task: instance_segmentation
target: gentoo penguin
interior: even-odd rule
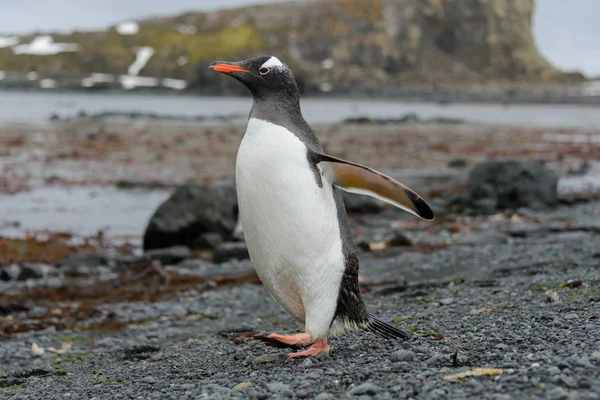
[[[351,330],[365,330],[385,338],[409,339],[409,335],[367,313],[359,287],[358,276],[359,261],[340,190],[373,196],[426,220],[434,219],[433,212],[423,199],[413,191],[391,178],[370,168],[325,154],[316,135],[301,114],[299,92],[296,81],[289,67],[274,56],[261,56],[238,62],[212,62],[209,68],[232,77],[244,84],[254,97],[246,132],[238,150],[235,173],[240,218],[251,261],[261,281],[278,303],[304,327],[305,332],[287,336],[274,333],[262,337],[285,345],[311,348],[289,354],[290,358],[315,355],[328,351],[327,336],[336,336]]]

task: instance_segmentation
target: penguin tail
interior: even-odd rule
[[[376,318],[371,314],[367,314],[367,319],[364,326],[364,329],[380,337],[387,339],[394,339],[407,340],[411,338],[411,335],[391,325]]]

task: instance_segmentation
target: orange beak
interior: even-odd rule
[[[247,70],[236,65],[224,63],[214,63],[216,64],[212,64],[208,67],[210,68],[217,72],[225,73],[242,72],[251,72]]]

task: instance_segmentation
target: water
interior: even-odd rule
[[[61,232],[68,232],[85,237],[94,236],[100,231],[104,231],[106,237],[113,242],[117,243],[127,240],[138,246],[148,221],[159,205],[167,199],[171,192],[166,190],[119,190],[113,187],[86,186],[69,188],[59,187],[45,187],[10,195],[0,195],[0,236],[21,237],[28,233],[37,233],[42,231]],[[12,226],[17,221],[18,226]]]
[[[443,105],[435,103],[410,102],[395,100],[306,98],[302,100],[303,113],[309,123],[335,123],[350,117],[365,116],[375,118],[398,118],[410,113],[416,114],[422,118],[443,117],[463,119],[470,122],[521,127],[600,129],[600,111],[598,107],[590,106],[560,105],[514,105],[508,106],[500,104],[451,104]],[[105,111],[138,112],[185,116],[248,115],[252,100],[248,97],[212,97],[161,95],[60,93],[48,92],[0,92],[0,124],[46,123],[50,115],[75,116],[82,110],[89,114]]]

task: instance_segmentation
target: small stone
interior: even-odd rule
[[[538,363],[532,363],[530,367],[533,368],[539,368],[540,366],[540,364]]]
[[[563,373],[563,374],[560,375],[560,381],[566,386],[570,388],[573,388],[577,386],[576,383],[573,378],[572,378],[568,376]]]
[[[496,345],[495,348],[501,350],[506,350],[510,347],[508,345],[501,343],[500,343]]]
[[[249,255],[247,247],[245,242],[228,242],[220,244],[215,250],[214,252],[213,263],[220,264],[233,259],[241,260],[248,259]]]
[[[590,382],[585,378],[583,378],[578,381],[578,387],[582,389],[590,389],[592,386]]]
[[[182,389],[187,391],[192,390],[194,389],[196,385],[191,383],[184,383],[186,384],[181,384],[179,387]]]
[[[315,400],[335,400],[336,398],[335,396],[331,394],[326,392],[322,392],[315,397]]]
[[[277,393],[282,396],[285,397],[293,397],[293,392],[290,387],[289,385],[284,384],[280,382],[273,382],[267,384],[268,389],[272,392]]]
[[[295,392],[296,397],[300,399],[308,398],[309,395],[307,391],[303,389],[300,389]]]
[[[579,358],[576,363],[577,363],[577,365],[587,368],[589,368],[593,369],[594,367],[586,356]]]
[[[25,281],[31,279],[40,279],[43,277],[43,273],[38,269],[33,267],[27,266],[23,266],[17,278],[18,281]]]
[[[562,370],[569,368],[571,368],[570,364],[568,362],[564,361],[561,361],[557,363],[556,366]]]
[[[400,361],[412,361],[414,358],[414,354],[412,351],[406,350],[398,350],[391,354],[390,359],[397,362]]]
[[[431,366],[436,366],[441,363],[442,363],[443,359],[442,357],[438,355],[435,355],[431,357],[426,361],[426,365]]]
[[[484,388],[483,384],[476,379],[472,378],[468,380],[467,384],[472,388],[472,392],[473,394],[477,394],[483,392]]]
[[[579,319],[579,318],[578,314],[574,313],[566,313],[563,318],[567,320],[572,320]]]
[[[306,358],[302,363],[301,365],[306,368],[309,368],[314,366],[315,364],[310,358]]]
[[[569,396],[567,391],[564,389],[560,387],[557,387],[553,388],[547,392],[547,398],[550,400],[568,400]]]
[[[453,303],[454,301],[454,299],[452,298],[445,298],[440,300],[439,299],[439,303],[443,305],[449,305]]]
[[[600,360],[600,351],[594,351],[591,356],[592,359]]]
[[[554,366],[551,367],[547,369],[548,374],[552,376],[559,375],[560,375],[561,371],[558,367]]]
[[[416,353],[425,354],[430,354],[430,351],[426,348],[422,346],[418,346],[414,348],[413,347],[413,351]]]
[[[248,381],[243,381],[245,382],[241,382],[234,386],[233,389],[236,390],[240,391],[250,387],[252,384],[252,383]]]
[[[149,384],[153,384],[156,383],[156,379],[154,377],[150,376],[145,376],[147,377],[142,378],[142,382]]]
[[[373,396],[377,394],[381,389],[380,387],[369,382],[366,382],[353,388],[349,391],[349,394],[354,396],[358,396],[366,394],[367,395]]]
[[[321,360],[326,359],[330,357],[330,354],[327,352],[321,352],[317,354],[316,357],[317,360]]]
[[[276,354],[264,354],[266,355],[259,356],[255,358],[252,362],[253,367],[254,366],[267,363],[274,362],[280,359],[280,355]]]

